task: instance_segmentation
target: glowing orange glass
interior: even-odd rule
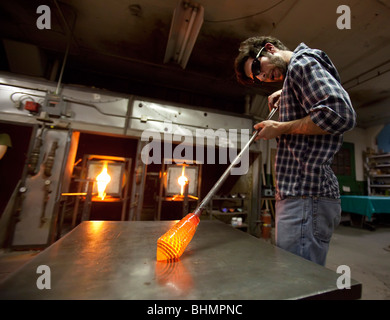
[[[165,261],[178,260],[192,239],[195,233],[200,220],[198,216],[192,213],[190,213],[183,218],[158,239],[157,244],[157,261]]]

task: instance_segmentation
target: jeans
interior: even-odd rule
[[[276,201],[275,209],[276,213],[275,224],[275,230],[276,246],[316,263],[324,266],[329,247],[329,243],[335,227],[339,224],[341,217],[341,201],[338,199],[315,197],[292,197],[282,200]]]

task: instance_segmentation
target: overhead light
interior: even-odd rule
[[[174,62],[180,65],[184,69],[186,66],[192,51],[202,25],[204,16],[204,9],[200,4],[188,1],[189,0],[180,0],[177,7],[175,8],[170,30],[165,56],[164,63]]]

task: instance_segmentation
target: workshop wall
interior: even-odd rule
[[[378,147],[378,151],[382,151],[382,152],[386,153],[390,152],[390,124],[387,124],[379,134],[377,138]]]

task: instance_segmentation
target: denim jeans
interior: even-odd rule
[[[341,217],[341,203],[339,199],[335,199],[318,197],[292,197],[282,200],[276,201],[275,211],[276,211],[275,231],[276,245],[283,249],[324,266],[329,247],[329,243],[335,227],[339,224]]]

